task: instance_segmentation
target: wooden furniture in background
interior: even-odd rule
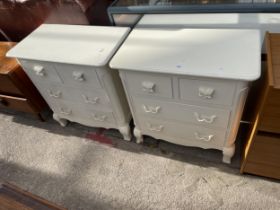
[[[19,42],[43,23],[56,24],[90,25],[111,25],[107,13],[107,8],[112,2],[112,0],[40,0],[42,1],[34,0],[15,1],[13,0],[6,0],[4,1],[0,1],[0,40],[3,40]],[[1,30],[9,39],[5,37],[1,37]]]
[[[267,33],[266,38],[267,60],[267,68],[264,72],[263,79],[261,83],[261,91],[259,91],[259,96],[255,104],[256,104],[253,117],[252,124],[244,152],[243,160],[241,168],[241,173],[248,173],[280,179],[280,106],[280,34]]]
[[[20,111],[32,113],[38,115],[41,120],[42,118],[40,113],[44,110],[48,108],[48,106],[25,73],[20,66],[16,59],[11,58],[7,58],[5,55],[7,51],[15,45],[15,43],[9,42],[0,42],[0,109],[5,108],[11,108]]]
[[[0,210],[40,210],[65,210],[67,209],[58,206],[30,193],[10,184],[4,183],[6,184],[0,184]]]

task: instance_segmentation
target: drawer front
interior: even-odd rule
[[[141,98],[133,98],[133,103],[135,108],[138,115],[147,117],[151,118],[166,119],[173,120],[201,125],[218,127],[223,128],[227,128],[230,115],[230,111],[228,110],[210,108],[190,105],[176,103],[170,102],[166,102]]]
[[[62,83],[62,82],[53,64],[48,62],[34,61],[20,60],[20,63],[27,74],[31,79],[34,83],[41,84],[42,82],[45,83]]]
[[[1,107],[5,108],[9,108],[14,109],[20,111],[34,113],[35,111],[35,109],[33,109],[28,100],[24,98],[8,96],[4,95],[0,95],[0,109]]]
[[[180,78],[179,81],[180,98],[184,100],[194,101],[199,102],[216,104],[221,105],[226,105],[228,106],[232,105],[236,87],[236,83],[233,81],[211,80],[202,80],[188,79]]]
[[[43,88],[41,88],[42,90],[42,94],[47,101],[52,101],[58,103],[62,101],[65,101],[74,102],[81,105],[83,107],[90,107],[100,109],[107,109],[111,110],[110,100],[105,91],[101,90],[94,90],[90,91],[81,89],[69,88],[58,86],[53,85],[51,86],[47,86]]]
[[[226,136],[226,132],[222,130],[221,131],[207,128],[191,124],[183,123],[176,123],[171,121],[169,122],[161,120],[148,119],[140,118],[140,126],[144,134],[150,135],[154,137],[172,142],[172,143],[189,146],[195,146],[205,148],[209,148],[222,149],[225,141]]]
[[[273,165],[276,167],[280,168],[280,136],[278,135],[273,135],[258,133],[254,138],[254,143],[253,143],[248,156],[248,161],[249,161],[262,164]]]
[[[22,92],[20,91],[12,81],[10,77],[8,75],[4,75],[0,74],[0,92],[2,93],[9,94],[13,94],[21,96],[23,96]]]
[[[82,66],[77,65],[59,64],[55,63],[55,67],[61,79],[65,85],[70,86],[90,89],[93,87],[97,88],[101,88],[101,85],[97,75],[97,73],[94,67]]]
[[[254,137],[253,141],[254,141],[249,150],[246,162],[245,161],[243,172],[264,176],[280,179],[280,140],[279,135],[275,135],[261,134],[261,132],[260,132]]]
[[[160,97],[172,98],[173,97],[172,90],[172,82],[171,77],[159,75],[138,73],[134,73],[126,72],[126,84],[127,84],[130,91],[140,94],[153,96]]]
[[[79,119],[91,122],[93,126],[97,124],[115,124],[115,120],[112,112],[96,111],[98,110],[90,109],[83,109],[77,104],[63,102],[63,103],[52,104],[52,107],[53,111],[59,115],[59,117],[71,120],[71,121],[80,122],[80,120]]]
[[[280,91],[276,89],[270,89],[266,99],[265,100],[264,98],[265,102],[262,112],[259,122],[259,130],[276,133],[280,134]]]

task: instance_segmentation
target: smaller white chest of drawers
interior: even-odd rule
[[[223,161],[229,164],[235,151],[235,142],[240,120],[247,94],[250,81],[257,79],[260,75],[260,59],[261,53],[260,34],[258,30],[211,29],[159,28],[152,28],[136,27],[131,33],[111,61],[110,66],[119,70],[127,95],[135,124],[134,133],[139,143],[143,141],[142,135],[147,135],[182,145],[223,150]],[[132,59],[125,59],[128,55]]]
[[[62,126],[66,126],[68,120],[95,127],[115,128],[120,130],[126,140],[130,140],[131,136],[129,126],[131,115],[121,82],[117,73],[108,67],[108,62],[126,37],[129,32],[129,28],[92,26],[54,25],[43,24],[15,47],[7,53],[9,57],[17,57],[26,72],[54,112],[53,116]]]

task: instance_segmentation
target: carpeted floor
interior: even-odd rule
[[[222,156],[220,151],[183,147],[148,139],[144,145],[139,145],[121,140],[119,132],[112,130],[108,131],[86,127],[73,123],[64,129],[51,119],[46,122],[40,122],[29,115],[6,111],[0,113],[0,179],[7,181],[56,203],[72,210],[101,210],[124,209],[131,210],[135,209],[144,210],[211,209],[252,209],[280,210],[280,182],[254,176],[239,174],[240,150],[236,155],[231,165],[223,164],[221,160]]]

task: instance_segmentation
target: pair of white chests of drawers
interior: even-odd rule
[[[183,29],[134,29],[127,38],[129,28],[112,27],[75,26],[56,25],[42,25],[7,54],[12,57],[17,57],[25,70],[54,112],[54,118],[64,127],[68,120],[95,127],[116,128],[121,132],[126,140],[131,140],[129,124],[132,114],[135,124],[134,133],[138,143],[143,141],[143,135],[147,135],[181,145],[218,149],[223,151],[223,161],[229,163],[235,151],[235,142],[240,120],[247,94],[249,81],[256,79],[259,75],[260,41],[256,31],[246,30]],[[250,51],[250,57],[246,62],[237,63],[247,56]],[[232,43],[227,45],[226,38],[232,38]],[[224,51],[229,55],[218,54]],[[244,46],[243,51],[237,47]],[[110,67],[108,65],[111,58]]]

